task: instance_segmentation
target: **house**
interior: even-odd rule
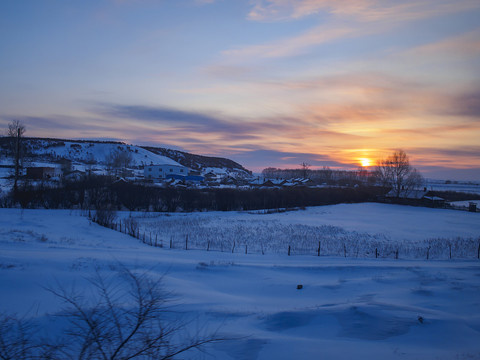
[[[308,178],[299,178],[301,179],[296,179],[298,186],[314,186],[315,184],[316,183],[312,180]]]
[[[385,198],[393,202],[404,204],[425,206],[432,207],[445,207],[445,201],[444,199],[434,195],[431,191],[429,191],[425,188],[421,189],[411,190],[402,189],[400,192],[399,196],[397,196],[397,192],[393,189],[385,195]]]
[[[283,186],[286,182],[286,180],[282,179],[278,179],[278,178],[276,179],[270,179],[271,183],[275,186]]]
[[[160,164],[158,165],[146,165],[144,168],[144,178],[147,180],[161,180],[171,178],[179,179],[183,180],[187,176],[189,172],[188,168],[181,165]]]
[[[422,190],[401,189],[397,197],[397,192],[394,188],[386,194],[385,197],[388,198],[408,199],[409,200],[420,200],[427,195],[428,192],[425,188]]]
[[[251,180],[250,180],[248,184],[253,187],[255,187],[259,186],[263,184],[263,179],[260,178],[260,177],[256,177],[258,178],[255,178]]]
[[[224,176],[220,182],[220,184],[225,185],[238,185],[237,183],[237,179],[231,176]]]
[[[424,196],[423,199],[426,205],[432,207],[445,207],[446,203],[445,199],[442,198],[437,196]]]
[[[205,181],[209,182],[216,181],[218,180],[218,176],[213,171],[207,172],[209,173],[204,174]]]
[[[194,175],[190,174],[185,177],[185,181],[188,183],[192,183],[197,184],[202,183],[206,180],[205,179],[203,176],[199,175]]]
[[[72,171],[64,175],[64,177],[66,180],[77,181],[85,177],[86,173],[85,171],[75,170]]]
[[[52,178],[61,176],[61,170],[60,168],[52,167],[27,167],[27,170],[26,174],[27,178],[39,180],[51,179]]]

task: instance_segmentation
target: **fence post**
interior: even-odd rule
[[[427,248],[427,260],[429,260],[429,256],[430,246]]]
[[[247,254],[248,253],[247,248],[247,243],[245,246],[245,254]]]
[[[452,246],[453,245],[449,244],[449,259],[453,258],[452,257],[452,248],[451,250]]]
[[[188,250],[188,235],[187,233],[185,240],[185,250]]]
[[[155,247],[157,247],[158,234],[156,234],[155,237]]]
[[[398,259],[399,252],[398,248],[395,253],[395,259]]]
[[[209,251],[210,245],[210,240],[208,240],[207,243],[207,251]]]
[[[288,249],[288,256],[290,256],[291,251],[291,247],[289,244]]]
[[[171,235],[170,240],[170,250],[172,247],[172,243],[173,239]]]
[[[233,242],[232,253],[234,253],[236,243],[234,242],[236,241]]]
[[[320,240],[318,243],[317,256],[320,256],[321,244]]]
[[[375,258],[378,258],[378,250],[376,247],[375,252]]]

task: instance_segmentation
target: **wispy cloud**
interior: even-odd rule
[[[480,28],[464,33],[447,37],[438,41],[412,48],[402,54],[404,57],[413,56],[417,58],[427,57],[444,56],[457,58],[460,57],[464,58],[467,57],[478,57],[480,54]]]
[[[379,0],[339,0],[335,1],[325,0],[256,0],[253,7],[248,16],[250,20],[261,21],[276,21],[290,19],[297,19],[322,12],[326,12],[339,17],[345,17],[354,18],[361,21],[406,21],[431,17],[456,12],[464,11],[472,9],[480,8],[478,1],[470,0],[461,0],[453,2],[448,0],[409,0],[405,1]]]
[[[231,59],[235,59],[238,63],[250,59],[277,58],[301,55],[312,47],[331,42],[342,38],[351,37],[357,37],[371,32],[371,29],[360,30],[354,27],[347,26],[335,27],[320,25],[301,34],[296,36],[284,38],[267,44],[255,45],[240,47],[223,51],[222,54]]]
[[[347,0],[332,1],[324,0],[256,0],[248,16],[249,20],[260,21],[275,21],[296,20],[312,14],[324,13],[328,16],[326,20],[322,19],[322,23],[294,36],[283,37],[267,43],[243,46],[223,51],[222,53],[228,60],[242,62],[252,59],[278,58],[296,56],[303,54],[315,47],[342,39],[355,38],[378,33],[384,33],[405,23],[434,17],[442,15],[467,11],[473,9],[480,9],[480,3],[475,0],[461,0],[454,2],[447,0],[414,0],[404,1],[360,0],[355,1]]]

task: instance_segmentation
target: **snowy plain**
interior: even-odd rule
[[[120,263],[130,268],[149,270],[152,276],[163,276],[164,286],[175,293],[179,310],[212,328],[238,340],[221,343],[207,347],[207,353],[189,352],[184,358],[231,359],[480,359],[480,263],[474,255],[444,260],[376,258],[369,256],[315,256],[314,252],[288,257],[285,251],[246,254],[242,251],[216,251],[172,249],[149,246],[130,236],[96,225],[78,211],[0,209],[0,311],[41,317],[46,313],[54,314],[60,309],[60,300],[44,289],[55,283],[87,291],[89,284],[85,279],[93,275],[96,268],[106,273],[114,273]],[[332,226],[350,235],[360,234],[371,240],[418,243],[428,238],[471,238],[477,241],[480,236],[480,214],[448,210],[441,210],[381,204],[341,204],[279,214],[219,213],[168,214],[133,214],[144,230],[152,228],[165,220],[195,225],[203,222],[216,229],[233,224],[243,231],[252,223],[255,229],[272,222],[270,229],[276,226]],[[129,217],[129,213],[119,213],[119,217]],[[178,238],[184,238],[183,228]]]

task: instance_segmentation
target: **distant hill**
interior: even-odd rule
[[[204,174],[210,172],[217,174],[231,174],[237,176],[247,175],[251,173],[241,165],[229,159],[216,157],[210,157],[164,148],[129,145],[122,142],[108,141],[80,140],[24,137],[22,141],[26,157],[29,163],[53,164],[61,162],[66,159],[73,162],[78,166],[91,166],[104,167],[107,155],[116,150],[129,151],[132,155],[134,167],[140,170],[144,165],[157,164],[180,164]],[[0,137],[1,165],[7,165],[12,162],[10,150],[10,137]]]
[[[203,172],[207,172],[211,170],[215,173],[214,169],[224,169],[230,172],[243,172],[251,174],[251,172],[235,161],[226,158],[216,157],[211,157],[193,154],[181,151],[157,147],[142,147],[145,149],[153,153],[167,157],[174,160],[182,165],[191,169]]]

